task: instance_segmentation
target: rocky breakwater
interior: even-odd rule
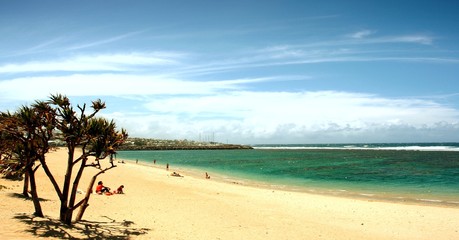
[[[149,139],[137,138],[128,139],[125,144],[118,149],[121,150],[231,150],[254,149],[250,146],[246,145],[230,144],[226,144],[214,142],[200,142],[184,140],[167,140]]]

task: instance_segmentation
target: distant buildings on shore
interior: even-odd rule
[[[163,140],[159,139],[137,138],[129,138],[118,150],[207,150],[230,149],[252,149],[252,147],[247,145],[227,144],[220,143],[211,141],[212,142],[203,142],[188,140]]]

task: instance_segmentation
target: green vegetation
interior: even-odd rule
[[[37,190],[37,184],[35,180],[35,171],[42,167],[53,186],[60,201],[60,221],[71,226],[73,211],[80,209],[75,221],[81,220],[89,200],[89,193],[92,189],[97,176],[115,167],[112,157],[120,146],[126,140],[128,135],[125,130],[117,131],[114,122],[95,116],[98,112],[105,108],[105,104],[100,100],[93,101],[89,113],[86,108],[86,104],[73,107],[67,97],[60,95],[52,95],[48,102],[38,101],[30,106],[24,106],[14,113],[0,113],[0,169],[5,176],[24,176],[24,196],[28,197],[29,191],[35,207],[35,215],[43,217]],[[59,185],[49,167],[44,155],[49,151],[51,142],[60,142],[67,148],[68,156],[63,161],[67,162],[63,184]],[[76,203],[76,195],[79,182],[86,167],[93,167],[99,170],[92,178],[85,198]],[[110,165],[105,168],[101,167],[100,161],[108,157]],[[76,154],[76,148],[81,149],[81,154]],[[90,157],[94,158],[94,162],[88,163]],[[73,169],[77,171],[76,175],[72,176]]]

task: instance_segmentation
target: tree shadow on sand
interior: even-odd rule
[[[32,215],[24,214],[17,214],[14,218],[30,226],[30,228],[25,232],[29,232],[36,237],[53,237],[61,239],[129,239],[132,237],[146,234],[151,229],[145,228],[133,228],[134,222],[125,220],[121,222],[117,222],[113,220],[107,222],[85,221],[83,220],[70,226],[68,226],[55,219],[45,218],[39,218]]]
[[[18,198],[26,200],[31,200],[33,199],[29,196],[27,197],[22,194],[16,193],[10,193],[10,196],[16,198]],[[38,198],[40,202],[50,201],[48,199],[44,199],[39,197],[40,198]]]

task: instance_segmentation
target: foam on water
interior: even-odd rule
[[[459,151],[459,147],[451,146],[410,146],[388,147],[368,147],[348,146],[336,147],[314,146],[316,147],[310,146],[271,146],[254,146],[254,149],[267,150],[277,150],[275,149],[284,150],[341,150],[345,149],[352,150],[386,150],[409,151]]]

